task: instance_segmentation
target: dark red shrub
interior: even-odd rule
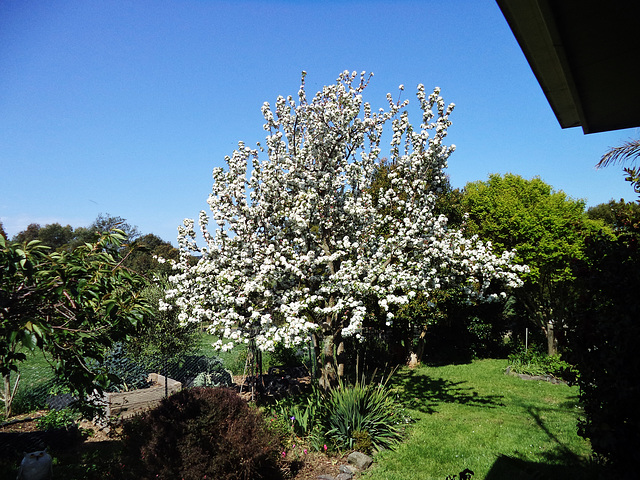
[[[279,448],[278,441],[267,429],[258,411],[252,408],[233,391],[223,388],[191,388],[177,393],[163,400],[159,406],[145,415],[126,422],[123,428],[124,456],[123,463],[130,474],[140,479],[193,480],[211,479],[222,480],[244,480],[264,478],[278,478],[276,463]]]

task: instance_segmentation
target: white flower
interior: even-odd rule
[[[490,300],[485,291],[493,279],[502,280],[511,287],[522,283],[517,274],[526,271],[526,267],[513,265],[513,252],[496,258],[488,244],[468,239],[447,224],[447,218],[435,212],[436,193],[447,176],[443,171],[454,148],[444,146],[452,105],[446,108],[438,88],[428,96],[423,85],[418,85],[417,98],[422,117],[418,126],[410,123],[406,100],[398,105],[389,93],[386,109],[375,110],[362,98],[369,76],[344,71],[335,84],[323,87],[313,98],[307,97],[304,79],[296,97],[279,97],[274,104],[262,104],[266,142],[255,151],[239,141],[237,149],[225,158],[226,168],[213,168],[213,186],[207,201],[211,213],[201,212],[198,221],[205,245],[197,246],[194,220],[186,219],[179,231],[180,258],[172,265],[173,273],[162,308],[178,308],[180,322],[206,322],[210,332],[225,338],[214,345],[223,351],[254,337],[259,348],[271,351],[279,341],[291,346],[306,341],[310,333],[321,334],[321,326],[333,318],[343,336],[362,339],[361,330],[371,299],[377,299],[380,311],[385,312],[387,328],[394,328],[394,312],[420,292],[428,298],[433,289],[456,286],[470,298]],[[375,203],[371,187],[383,157],[395,166]]]

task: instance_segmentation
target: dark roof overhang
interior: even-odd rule
[[[640,126],[640,93],[639,89],[640,53],[640,1],[624,0],[607,2],[590,0],[496,0],[517,40],[562,128],[581,126],[585,134]]]

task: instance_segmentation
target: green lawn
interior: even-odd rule
[[[47,362],[40,350],[31,351],[25,350],[24,352],[28,359],[18,365],[20,373],[20,382],[13,403],[12,409],[14,414],[26,413],[41,406],[48,395],[50,390],[53,385],[54,374],[52,368]],[[17,375],[12,372],[11,379],[12,385],[15,382]],[[1,412],[4,412],[4,404],[0,403]]]
[[[398,387],[399,397],[416,421],[410,428],[406,440],[393,451],[378,453],[374,467],[362,477],[367,480],[414,480],[444,479],[465,469],[475,472],[474,480],[482,479],[573,478],[595,478],[596,474],[589,461],[591,452],[589,443],[576,434],[577,419],[580,414],[577,388],[540,381],[528,381],[502,374],[507,365],[506,360],[479,360],[469,364],[434,367],[420,367],[414,370],[404,369],[396,373],[394,383]]]

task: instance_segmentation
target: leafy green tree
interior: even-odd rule
[[[2,335],[0,342],[0,374],[7,376],[24,357],[15,347],[19,344],[42,349],[55,371],[79,398],[86,399],[87,395],[106,386],[110,380],[109,374],[97,366],[113,343],[124,340],[138,331],[149,312],[148,304],[141,293],[146,283],[144,279],[123,266],[120,251],[126,237],[124,232],[114,229],[101,235],[95,242],[82,245],[70,251],[64,250],[48,254],[39,242],[24,244],[9,243],[0,237],[0,328]]]
[[[167,285],[165,281],[160,280],[146,287],[143,291],[143,295],[149,306],[149,314],[146,328],[137,335],[129,340],[127,344],[127,351],[137,358],[159,357],[164,360],[169,360],[179,355],[192,353],[197,347],[200,336],[200,326],[194,323],[181,324],[178,320],[178,309],[174,306],[164,302]]]
[[[4,237],[6,240],[8,237],[8,236],[5,231],[3,225],[1,221],[0,222],[0,236]]]
[[[587,217],[594,220],[600,220],[606,225],[612,228],[618,233],[629,231],[637,231],[640,218],[640,205],[636,202],[626,202],[622,199],[618,201],[611,200],[607,203],[600,204],[590,208],[587,211]]]
[[[164,260],[177,260],[179,256],[179,250],[172,246],[171,243],[163,240],[155,234],[150,233],[140,237],[130,243],[127,248],[128,254],[125,261],[125,265],[138,273],[149,277],[153,274],[162,277],[168,276],[171,272],[171,265]]]
[[[73,229],[70,225],[63,226],[58,223],[48,224],[43,227],[36,223],[32,223],[24,230],[15,235],[12,240],[18,243],[28,243],[33,240],[38,240],[47,246],[56,249],[66,246],[75,236]]]
[[[19,373],[12,387],[11,382],[11,371],[18,372],[17,364],[26,359],[26,355],[20,350],[21,345],[30,350],[36,347],[37,340],[37,334],[40,329],[38,323],[34,322],[39,313],[39,308],[43,301],[43,292],[33,287],[36,281],[37,268],[44,259],[47,248],[35,240],[25,244],[8,242],[4,236],[0,236],[0,373],[3,379],[2,399],[4,403],[6,417],[11,416],[11,406],[20,378]]]
[[[126,242],[132,242],[140,236],[140,233],[136,227],[129,224],[126,220],[121,217],[108,214],[104,214],[100,213],[96,218],[92,224],[87,227],[81,227],[76,229],[74,233],[74,237],[69,244],[69,248],[74,248],[85,243],[89,243],[94,242],[97,237],[115,228],[123,232]]]
[[[487,181],[472,182],[466,185],[462,204],[468,213],[467,230],[468,234],[477,234],[482,240],[491,241],[496,252],[516,249],[515,261],[529,266],[529,272],[522,275],[525,285],[514,292],[519,304],[528,318],[536,324],[547,336],[549,353],[555,353],[555,341],[553,326],[560,327],[565,324],[572,296],[572,284],[574,277],[571,265],[574,260],[582,258],[585,235],[597,227],[588,222],[584,214],[585,201],[570,199],[563,191],[557,191],[537,177],[529,180],[513,174],[492,174]]]
[[[25,230],[21,231],[12,238],[12,242],[23,243],[28,243],[34,240],[38,239],[41,228],[40,224],[34,223],[30,223]]]
[[[92,224],[88,229],[102,233],[107,232],[115,228],[122,231],[130,243],[141,235],[137,227],[128,223],[124,218],[117,216],[113,216],[108,213],[104,214],[100,213]]]
[[[86,243],[93,243],[102,234],[116,228],[123,231],[127,240],[122,246],[125,266],[139,273],[149,277],[154,273],[167,276],[170,272],[170,263],[160,263],[154,258],[159,257],[166,259],[178,259],[179,251],[169,243],[152,233],[142,236],[137,228],[131,225],[121,217],[108,214],[99,214],[95,220],[88,227],[79,227],[75,229],[70,225],[63,226],[58,223],[48,224],[43,227],[35,223],[31,224],[23,231],[14,236],[13,241],[21,243],[27,243],[33,240],[38,240],[54,250],[71,250]]]
[[[38,235],[38,239],[44,244],[54,249],[57,249],[65,246],[73,239],[74,235],[73,228],[69,225],[63,226],[57,222],[52,224],[48,224],[41,228]]]

